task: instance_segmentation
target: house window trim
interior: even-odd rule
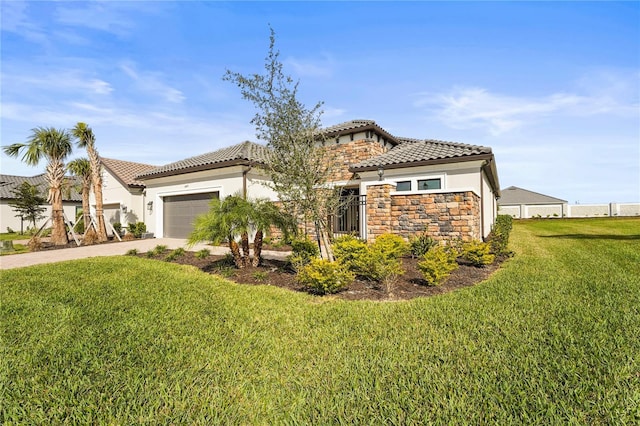
[[[398,182],[404,182],[411,181],[411,189],[398,191],[397,190],[391,191],[391,195],[401,195],[418,194],[439,193],[448,191],[446,183],[446,174],[442,173],[443,174],[435,174],[416,176],[402,178],[398,178],[388,181],[396,186]],[[425,180],[431,180],[434,179],[440,179],[440,189],[422,190],[417,189],[418,187],[418,181]]]

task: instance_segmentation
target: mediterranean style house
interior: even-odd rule
[[[32,224],[21,219],[9,204],[15,199],[13,191],[25,181],[32,185],[37,186],[42,196],[46,200],[49,187],[44,174],[41,174],[31,177],[8,175],[2,174],[0,177],[0,232],[6,232],[11,229],[17,232],[26,231]],[[63,191],[63,209],[64,213],[70,221],[75,222],[77,214],[82,208],[82,199],[81,195],[78,191],[78,183],[75,177],[67,177],[68,186],[67,190]],[[46,209],[42,214],[44,218],[36,222],[36,227],[42,226],[51,216],[51,205],[47,204]]]
[[[120,223],[124,227],[131,223],[146,222],[144,200],[145,183],[136,179],[137,175],[156,168],[156,166],[101,157],[103,185],[103,210],[106,222],[113,224]],[[93,214],[95,207],[95,195],[92,190],[90,196],[90,202]],[[111,229],[107,226],[109,234]]]
[[[381,234],[390,232],[406,237],[425,231],[435,239],[481,240],[489,234],[497,213],[497,199],[500,194],[495,158],[489,147],[425,139],[412,139],[393,136],[372,120],[353,120],[323,129],[325,144],[342,158],[342,170],[333,183],[343,188],[343,194],[357,201],[337,212],[332,221],[334,234],[349,233],[370,240]],[[138,219],[146,223],[148,231],[159,237],[185,238],[191,231],[194,217],[207,211],[211,197],[223,197],[240,192],[252,198],[264,197],[277,201],[277,194],[264,184],[269,180],[260,167],[266,160],[267,147],[247,141],[236,145],[182,160],[129,175],[133,181],[142,183],[138,188],[141,201],[129,202]],[[105,170],[116,169],[106,160]]]

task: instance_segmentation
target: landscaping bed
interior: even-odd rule
[[[438,286],[429,286],[423,278],[417,267],[418,259],[405,256],[402,260],[404,272],[397,280],[390,295],[379,283],[356,278],[346,289],[332,296],[338,298],[348,300],[408,300],[418,297],[431,296],[446,293],[461,288],[471,286],[487,279],[500,265],[504,259],[498,259],[494,264],[483,267],[478,267],[462,264],[454,271],[444,283]],[[230,260],[224,256],[208,256],[204,258],[198,258],[195,252],[186,252],[170,262],[193,266],[205,272],[220,275],[239,284],[256,285],[269,285],[288,289],[292,291],[314,293],[296,281],[296,275],[287,261],[265,259],[259,267],[250,266],[242,269],[235,268]],[[164,252],[150,256],[145,253],[138,253],[139,257],[161,260],[165,260],[171,251],[166,249]]]

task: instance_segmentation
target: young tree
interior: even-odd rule
[[[47,209],[43,205],[46,200],[41,194],[37,185],[33,185],[26,181],[14,189],[10,191],[14,197],[13,201],[7,203],[17,212],[16,217],[20,217],[22,220],[26,220],[32,223],[34,229],[36,226],[36,221],[45,217],[42,213]],[[21,234],[23,231],[21,228]]]
[[[271,151],[266,169],[271,181],[270,186],[277,192],[285,210],[296,218],[307,218],[313,222],[322,252],[324,257],[333,260],[328,233],[328,218],[338,205],[340,198],[340,190],[330,185],[330,178],[335,175],[338,165],[334,155],[324,147],[324,139],[320,130],[321,101],[309,110],[297,99],[299,83],[283,73],[283,65],[279,60],[279,52],[275,50],[275,32],[271,28],[269,53],[265,60],[266,75],[255,74],[247,76],[228,70],[222,79],[236,84],[240,89],[242,96],[256,106],[257,112],[251,122],[256,128],[257,137],[265,142]]]
[[[85,148],[87,152],[89,160],[91,166],[93,187],[96,200],[96,209],[97,229],[98,241],[101,242],[107,241],[107,236],[106,227],[104,219],[102,185],[103,187],[101,161],[98,152],[95,146],[95,136],[92,130],[86,123],[78,122],[72,130],[72,134],[76,139],[76,143],[79,148]]]
[[[36,166],[43,158],[47,160],[46,173],[45,177],[49,185],[48,202],[52,204],[52,229],[51,240],[54,245],[65,245],[69,242],[65,224],[62,199],[62,190],[65,172],[64,161],[72,152],[71,138],[67,130],[39,127],[32,130],[32,135],[26,143],[16,143],[2,148],[8,156],[16,157],[23,151],[22,161],[29,165]]]
[[[90,201],[89,203],[90,190],[92,182],[92,172],[89,160],[85,158],[79,158],[72,161],[67,164],[67,169],[71,174],[81,178],[82,191],[81,189],[82,197],[83,223],[85,229],[88,229],[90,222],[91,224],[90,211]]]

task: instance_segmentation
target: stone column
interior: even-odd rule
[[[371,185],[367,187],[367,202],[366,206],[367,220],[367,241],[373,241],[377,236],[391,232],[392,228],[391,223],[391,214],[392,206],[390,192],[394,189],[394,185],[387,183],[381,183],[379,184]]]

